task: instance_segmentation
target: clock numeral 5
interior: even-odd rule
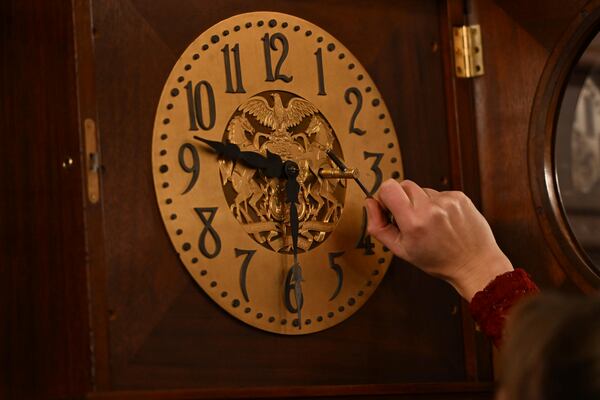
[[[188,143],[184,143],[179,150],[178,158],[180,166],[184,172],[188,173],[192,175],[187,187],[181,194],[185,194],[189,192],[193,187],[198,179],[200,168],[200,160],[198,152],[196,148],[192,144]],[[186,162],[186,155],[185,157],[186,150],[191,154],[192,164],[191,166],[188,166]]]
[[[363,206],[363,213],[361,229],[361,234],[359,239],[356,244],[355,248],[361,249],[365,249],[364,255],[372,255],[376,253],[372,249],[374,248],[374,244],[372,243],[371,236],[367,234],[367,226],[368,222],[366,209]]]
[[[276,33],[271,36],[267,33],[261,39],[263,42],[265,61],[266,71],[266,82],[273,82],[277,80],[281,80],[287,83],[292,81],[293,77],[286,75],[280,73],[281,68],[288,54],[289,48],[289,44],[287,38],[281,33]],[[275,51],[278,50],[276,43],[277,41],[281,42],[282,48],[282,53],[273,72],[272,65],[271,50]]]
[[[256,250],[244,250],[235,248],[235,253],[236,257],[241,257],[239,256],[245,255],[244,259],[241,266],[239,275],[240,281],[240,287],[244,298],[248,303],[250,300],[247,292],[246,281],[246,276],[248,267],[250,262],[252,258],[256,252]]]
[[[293,276],[294,267],[292,266],[289,270],[286,277],[285,281],[284,292],[284,302],[287,309],[290,313],[297,313],[299,309],[301,310],[303,306],[304,298],[303,293],[300,297],[299,304],[293,305],[292,302],[292,298],[295,302],[295,297],[296,283],[292,282]]]
[[[336,264],[335,259],[342,256],[345,252],[343,251],[337,252],[329,253],[328,257],[329,259],[329,267],[335,271],[337,276],[337,285],[332,295],[329,299],[329,302],[333,300],[337,297],[341,290],[343,283],[343,271],[340,265]]]
[[[205,228],[200,232],[198,246],[201,253],[207,258],[211,259],[215,257],[220,253],[221,247],[221,240],[218,234],[212,225],[211,225],[218,209],[217,207],[211,207],[207,208],[193,208],[203,223]],[[207,233],[212,237],[214,246],[212,252],[207,249],[206,243]],[[205,215],[208,214],[208,217]]]
[[[232,78],[230,58],[230,53],[229,46],[228,44],[221,49],[224,55],[224,63],[226,78],[226,93],[246,93],[246,92],[243,86],[241,68],[240,55],[239,48],[239,44],[236,44],[232,49],[234,56],[235,69],[236,79],[236,90],[234,91],[233,87]]]
[[[350,120],[349,132],[361,136],[365,134],[366,130],[361,129],[355,126],[357,117],[361,110],[362,106],[362,95],[359,89],[355,87],[351,87],[346,90],[344,97],[347,104],[351,105],[353,104],[351,96],[355,97],[356,101],[355,109]]]
[[[203,80],[199,82],[193,87],[191,81],[188,81],[185,87],[186,89],[190,126],[189,130],[195,131],[198,130],[198,124],[202,130],[209,130],[214,127],[216,120],[216,109],[214,93],[213,89],[209,82]],[[205,89],[208,103],[208,121],[206,121],[203,109],[203,103],[202,86]]]

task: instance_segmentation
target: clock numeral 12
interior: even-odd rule
[[[367,234],[367,226],[368,222],[366,209],[363,206],[363,213],[361,229],[361,235],[355,247],[356,248],[365,250],[365,255],[372,255],[376,253],[373,251],[374,245],[371,240],[371,236]]]
[[[233,89],[232,77],[231,68],[229,43],[221,49],[224,55],[224,63],[226,79],[226,93],[246,93],[246,92],[243,86],[242,77],[240,57],[239,44],[237,44],[230,50],[234,53],[234,58],[236,81],[236,90]]]
[[[333,300],[337,297],[341,290],[343,283],[343,271],[340,265],[336,264],[335,259],[342,256],[345,252],[343,251],[337,252],[329,253],[328,257],[329,261],[329,267],[335,271],[337,276],[337,285],[332,295],[329,299],[329,302]]]
[[[250,300],[247,292],[246,281],[247,269],[252,258],[256,252],[256,250],[244,250],[235,248],[235,253],[236,257],[245,256],[240,269],[240,276],[239,274],[240,282],[240,287],[244,298],[248,303]]]
[[[346,90],[344,97],[347,104],[351,105],[353,104],[351,96],[354,96],[356,100],[356,104],[355,109],[350,120],[349,132],[361,136],[365,134],[366,130],[361,129],[355,126],[357,117],[361,110],[362,106],[362,95],[359,89],[355,87],[351,87]]]
[[[266,81],[273,82],[277,80],[281,80],[287,83],[292,81],[293,77],[286,75],[280,73],[281,68],[288,54],[289,48],[289,44],[287,39],[282,33],[276,33],[271,36],[267,33],[261,39],[263,42],[265,61],[266,71]],[[280,41],[282,45],[282,53],[273,72],[272,65],[271,50],[278,50],[276,42]]]
[[[216,120],[216,109],[214,93],[213,89],[209,82],[203,80],[203,81],[198,82],[193,88],[191,80],[185,86],[186,89],[190,126],[189,130],[195,131],[198,130],[198,124],[202,130],[209,130],[214,127]],[[203,111],[202,88],[203,86],[206,92],[208,105],[208,121],[205,121],[205,116]]]
[[[218,234],[212,225],[211,225],[218,209],[217,207],[210,207],[206,208],[193,208],[203,223],[204,227],[199,236],[198,246],[201,253],[207,258],[211,259],[215,257],[220,253],[221,247],[221,240]],[[212,252],[207,249],[206,243],[207,233],[213,238],[214,247]],[[208,217],[204,215],[208,213]]]

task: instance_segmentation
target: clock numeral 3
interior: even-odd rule
[[[329,253],[328,257],[329,261],[329,267],[334,270],[337,276],[337,285],[332,295],[329,299],[329,302],[333,300],[337,297],[340,292],[343,285],[343,271],[340,265],[336,264],[335,259],[342,256],[344,254],[344,250],[340,252]]]
[[[293,77],[286,75],[280,73],[281,68],[288,54],[289,46],[287,38],[282,33],[276,33],[270,36],[267,32],[262,39],[263,43],[266,69],[266,81],[273,82],[277,80],[281,80],[287,83],[292,81]],[[282,48],[282,52],[275,68],[275,72],[273,73],[272,65],[271,50],[275,51],[278,50],[276,43],[277,41],[281,42]]]
[[[241,68],[240,55],[239,48],[239,44],[237,44],[230,50],[234,53],[234,58],[236,81],[236,90],[233,89],[232,74],[231,72],[230,53],[229,45],[228,44],[221,49],[224,55],[224,63],[226,78],[226,93],[246,93],[246,92],[243,86]]]
[[[353,103],[351,98],[352,94],[356,99],[356,104],[355,109],[350,120],[349,132],[361,136],[365,134],[366,130],[361,129],[355,126],[357,117],[361,110],[362,106],[362,95],[359,89],[355,87],[351,87],[346,90],[344,97],[347,104],[352,105]]]
[[[368,222],[366,209],[363,206],[363,213],[361,229],[361,235],[355,247],[356,248],[365,250],[364,255],[372,255],[376,253],[373,251],[374,245],[371,240],[371,236],[367,234],[367,226]]]
[[[295,297],[296,283],[292,281],[293,279],[293,275],[294,267],[292,266],[289,270],[287,274],[285,282],[284,295],[284,302],[287,309],[290,313],[297,313],[299,309],[301,310],[303,306],[304,298],[303,293],[300,297],[299,304],[293,305],[292,301],[296,302],[295,301]]]
[[[246,285],[246,280],[247,270],[250,262],[252,258],[256,252],[256,250],[244,250],[235,248],[235,253],[236,257],[245,256],[240,269],[240,276],[239,274],[240,282],[240,286],[244,299],[248,302],[250,301],[249,298]]]
[[[197,149],[193,145],[189,143],[184,143],[180,148],[178,157],[180,166],[184,172],[192,174],[190,181],[185,189],[181,194],[185,194],[191,190],[195,184],[198,178],[200,169],[200,160],[199,155]],[[191,154],[192,164],[191,166],[188,166],[186,162],[186,155],[185,157],[186,150]]]
[[[371,153],[364,151],[364,159],[366,160],[369,158],[375,158],[375,159],[370,169],[374,172],[375,176],[375,181],[373,187],[370,191],[370,194],[374,194],[380,186],[382,182],[382,171],[380,170],[379,165],[383,157],[383,153]]]
[[[198,83],[192,88],[192,81],[188,81],[185,87],[186,89],[190,126],[189,130],[195,131],[198,130],[198,124],[202,130],[209,130],[214,127],[216,120],[216,109],[214,93],[213,89],[209,82],[203,80]],[[202,86],[205,89],[208,103],[208,121],[206,121],[203,109],[203,105]]]
[[[211,259],[215,257],[220,253],[221,247],[221,240],[218,234],[211,224],[218,209],[217,207],[211,207],[207,208],[196,208],[194,209],[204,225],[203,229],[200,233],[198,245],[200,252],[207,258]],[[210,234],[213,240],[213,252],[209,251],[206,246],[206,242],[207,234]],[[205,215],[208,214],[208,217]]]
[[[327,95],[326,90],[325,92],[324,71],[322,54],[322,50],[320,47],[315,53],[317,65],[318,81],[318,85],[319,89],[318,94],[319,96],[323,96]]]

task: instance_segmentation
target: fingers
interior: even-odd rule
[[[400,243],[401,238],[401,234],[398,228],[394,224],[389,222],[387,215],[377,200],[371,198],[366,200],[366,206],[368,217],[368,222],[367,229],[369,233],[377,239],[385,246],[392,250],[396,254],[401,256],[402,250]]]

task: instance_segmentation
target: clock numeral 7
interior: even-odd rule
[[[214,93],[213,89],[209,82],[203,80],[193,86],[191,80],[185,85],[187,98],[190,126],[189,130],[194,131],[198,131],[198,124],[202,130],[209,130],[214,127],[216,120],[216,109]],[[206,122],[203,107],[203,86],[206,92],[208,111],[208,120]]]
[[[374,172],[375,176],[375,181],[371,190],[370,191],[371,195],[375,193],[379,188],[382,182],[383,175],[381,170],[379,167],[381,161],[383,157],[383,153],[373,153],[364,151],[364,159],[366,160],[369,158],[375,158],[372,165],[370,169]]]
[[[247,270],[250,262],[252,258],[256,252],[256,250],[245,250],[234,248],[236,257],[245,256],[240,269],[240,273],[239,277],[240,281],[240,286],[244,299],[248,302],[250,301],[249,298],[246,285],[246,280]]]
[[[203,223],[204,227],[199,236],[198,247],[201,253],[207,258],[211,259],[215,257],[220,253],[221,247],[221,240],[218,234],[212,225],[211,225],[218,209],[217,207],[210,207],[206,208],[193,208]],[[208,250],[206,244],[207,234],[211,235],[213,242],[213,247],[212,251]],[[208,217],[205,215],[208,214]]]
[[[292,282],[293,278],[294,266],[289,269],[285,280],[284,293],[284,302],[286,307],[289,312],[293,314],[297,313],[299,309],[301,310],[303,306],[304,300],[303,294],[301,294],[300,299],[298,304],[294,305],[291,303],[293,298],[295,302],[295,297],[296,283]]]
[[[343,251],[337,252],[329,253],[328,257],[329,261],[329,267],[335,271],[337,276],[337,285],[332,295],[329,299],[329,302],[333,300],[337,297],[341,290],[343,283],[343,271],[340,265],[336,264],[335,259],[342,256],[345,252]]]
[[[198,152],[196,148],[192,144],[188,143],[184,143],[179,150],[178,158],[180,166],[184,172],[192,175],[187,187],[181,194],[185,194],[189,192],[193,187],[198,179],[200,168],[200,160]],[[186,149],[191,155],[192,166],[189,166],[186,162]]]
[[[266,82],[273,82],[277,80],[281,80],[287,83],[292,81],[293,77],[280,73],[281,68],[288,54],[289,48],[289,44],[287,38],[281,33],[276,33],[271,36],[267,32],[261,40],[263,41],[266,71]],[[278,50],[276,43],[277,41],[281,42],[282,48],[282,52],[273,73],[272,65],[271,50],[275,51]]]

